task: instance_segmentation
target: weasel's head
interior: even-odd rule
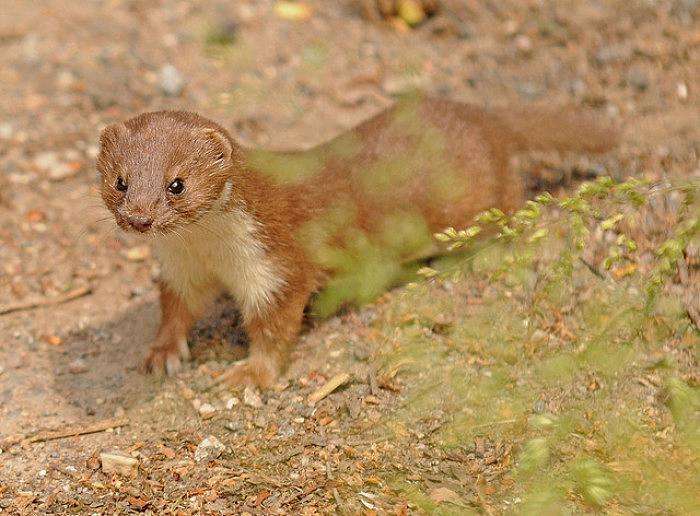
[[[107,126],[101,134],[97,168],[101,176],[101,195],[107,207],[113,214],[118,225],[124,230],[150,234],[166,234],[176,231],[180,227],[197,221],[213,209],[219,209],[228,199],[231,188],[231,171],[240,165],[240,151],[226,131],[215,123],[193,113],[169,111],[142,114],[125,122]]]

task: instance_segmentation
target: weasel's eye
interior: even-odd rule
[[[116,181],[116,182],[115,186],[118,191],[124,192],[127,190],[128,186],[127,184],[122,177],[118,177]]]
[[[184,190],[184,183],[181,179],[177,178],[176,179],[172,181],[168,187],[168,190],[173,194],[177,195],[181,194]]]

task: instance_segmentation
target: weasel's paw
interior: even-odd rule
[[[163,374],[165,371],[170,377],[181,370],[183,361],[188,361],[190,357],[188,344],[185,338],[163,344],[158,341],[152,345],[145,362],[145,367],[147,371],[158,374]]]
[[[250,385],[265,389],[272,387],[279,376],[279,371],[273,360],[267,360],[251,358],[243,362],[236,364],[227,370],[215,380],[214,384],[225,384],[233,386],[244,385]]]

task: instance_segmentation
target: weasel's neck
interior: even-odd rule
[[[325,181],[328,164],[317,156],[313,149],[308,151],[281,152],[264,150],[247,150],[245,166],[237,169],[232,178],[231,200],[228,207],[243,209],[262,225],[273,225],[280,230],[293,232],[299,227],[317,214],[332,198]]]

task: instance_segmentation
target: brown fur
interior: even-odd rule
[[[162,323],[147,362],[152,369],[174,372],[188,355],[182,344],[191,325],[220,291],[233,289],[242,306],[245,326],[251,341],[250,360],[227,375],[233,381],[270,385],[283,368],[291,345],[299,333],[304,309],[313,293],[340,274],[342,267],[329,258],[340,256],[362,261],[365,249],[390,248],[392,258],[400,262],[428,252],[424,241],[409,243],[414,232],[429,235],[448,226],[467,226],[478,212],[495,206],[512,211],[524,201],[523,182],[507,170],[511,153],[531,149],[602,152],[616,144],[615,131],[601,128],[592,117],[573,111],[533,110],[498,110],[490,112],[474,106],[414,95],[403,98],[396,105],[338,137],[309,151],[281,153],[241,148],[222,127],[195,114],[182,112],[146,113],[103,131],[98,167],[102,175],[102,197],[121,227],[128,230],[135,216],[152,219],[151,235],[168,243],[161,246],[166,266],[161,291]],[[181,195],[171,195],[166,188],[176,177],[184,180],[187,190]],[[423,230],[410,231],[405,238],[395,229],[408,219]],[[114,184],[119,175],[129,184],[127,192],[116,191]],[[231,260],[231,267],[220,267],[211,260]],[[183,260],[185,253],[197,254],[190,261]]]

